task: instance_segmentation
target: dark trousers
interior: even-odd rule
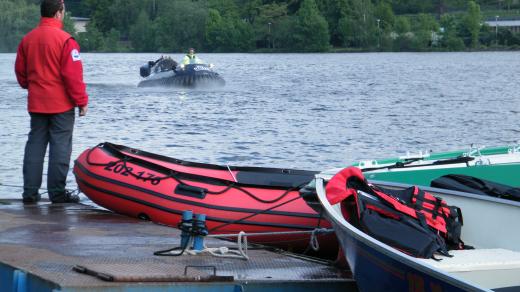
[[[68,173],[72,148],[72,137],[75,118],[75,112],[73,108],[72,110],[66,112],[57,114],[42,114],[30,113],[31,119],[31,128],[26,145],[23,164],[24,190],[23,197],[38,199],[40,198],[38,191],[41,186],[45,153],[49,144],[49,158],[47,180],[47,185],[50,201],[58,201],[63,199],[65,195],[66,178]]]

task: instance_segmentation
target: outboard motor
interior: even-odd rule
[[[153,62],[148,62],[148,63],[141,66],[140,69],[140,76],[144,78],[150,76],[151,72],[151,70],[153,65],[149,64]]]

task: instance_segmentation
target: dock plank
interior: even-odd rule
[[[355,284],[348,273],[330,266],[308,261],[261,249],[249,251],[250,261],[222,258],[205,255],[170,257],[160,257],[152,255],[154,251],[170,248],[180,244],[180,230],[123,216],[82,204],[52,204],[47,201],[32,205],[25,205],[19,200],[4,200],[0,207],[0,263],[7,267],[24,271],[32,276],[47,282],[57,290],[76,291],[92,289],[144,286],[165,287],[182,286],[189,282],[216,282],[225,285],[223,278],[211,277],[212,272],[202,266],[215,267],[217,276],[233,277],[233,284],[242,285],[246,283],[258,287],[275,287],[284,283],[299,283],[312,287],[316,285],[322,290],[334,290],[340,287],[345,291],[355,291]],[[73,271],[73,267],[79,265],[115,275],[116,281],[104,281],[95,277]],[[208,238],[206,244],[213,247],[234,246],[231,242]],[[187,275],[183,274],[187,266],[189,271]]]

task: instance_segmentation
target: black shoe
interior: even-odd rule
[[[35,204],[42,198],[39,195],[37,196],[31,196],[23,197],[22,201],[23,201],[24,204]]]
[[[59,196],[58,195],[59,199],[51,199],[52,203],[79,203],[80,201],[80,199],[78,195],[74,195],[73,193],[69,191],[65,191],[65,192],[63,195]]]

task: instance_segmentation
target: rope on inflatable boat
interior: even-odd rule
[[[114,166],[122,162],[123,167],[127,173],[134,177],[145,181],[150,180],[160,181],[171,178],[181,185],[192,186],[175,176],[180,172],[170,170],[169,174],[162,177],[144,178],[132,172],[132,170],[127,166],[127,162],[140,159],[131,157],[118,150],[114,150],[124,157],[123,158],[106,163],[95,163],[90,160],[90,156],[93,150],[105,144],[102,143],[95,147],[88,150],[86,160],[90,165],[99,166]],[[235,182],[231,182],[223,189],[219,191],[213,191],[207,190],[207,193],[213,195],[219,195],[224,193],[233,188],[238,190],[249,196],[255,200],[262,203],[269,204],[278,202],[287,196],[290,192],[298,190],[306,185],[306,183],[288,189],[277,198],[270,200],[261,199],[245,189],[234,184],[238,182],[234,176]],[[311,231],[290,231],[278,233],[274,232],[260,233],[255,235],[262,235],[267,236],[285,234],[300,234],[311,233],[309,244],[304,253],[305,255],[311,248],[315,251],[319,251],[319,245],[317,237],[321,232],[316,232],[321,229],[320,226],[323,213],[322,215],[320,212],[318,223],[315,229]],[[208,232],[213,232],[226,226],[243,222],[243,221],[253,217],[267,212],[303,198],[303,194],[299,194],[299,195],[291,199],[266,209],[258,211],[239,219],[219,225],[209,230]],[[165,255],[161,253],[176,256],[184,254],[188,250],[188,245],[153,253],[156,255]],[[182,250],[179,254],[170,254],[174,251],[177,251]],[[216,235],[213,237],[226,237],[221,235]],[[220,251],[214,250],[211,251],[215,253]],[[242,245],[238,242],[239,247]],[[231,171],[228,165],[228,170]]]
[[[145,178],[135,173],[127,166],[127,162],[138,159],[129,156],[117,150],[124,157],[120,159],[106,163],[96,163],[91,161],[90,158],[92,151],[102,145],[104,144],[102,143],[97,146],[88,150],[86,160],[88,164],[95,166],[114,166],[121,162],[126,172],[135,178],[140,179],[144,181],[160,181],[171,178],[181,184],[188,186],[193,186],[176,177],[179,172],[177,171],[170,170],[169,174],[162,177]],[[265,200],[258,197],[253,194],[245,189],[230,182],[225,188],[219,191],[212,191],[208,190],[207,193],[213,195],[219,195],[224,193],[233,188],[238,190],[249,196],[255,200],[259,202],[267,204],[274,203],[278,202],[286,196],[292,191],[296,190],[303,186],[303,185],[288,189],[282,194],[278,197],[271,200]],[[146,162],[153,163],[148,161]]]
[[[223,227],[234,224],[242,222],[245,220],[272,210],[277,208],[294,201],[301,198],[301,196],[296,197],[282,203],[278,204],[267,209],[261,210],[258,211],[244,217],[217,226],[209,230],[209,232],[212,232],[217,230]]]

